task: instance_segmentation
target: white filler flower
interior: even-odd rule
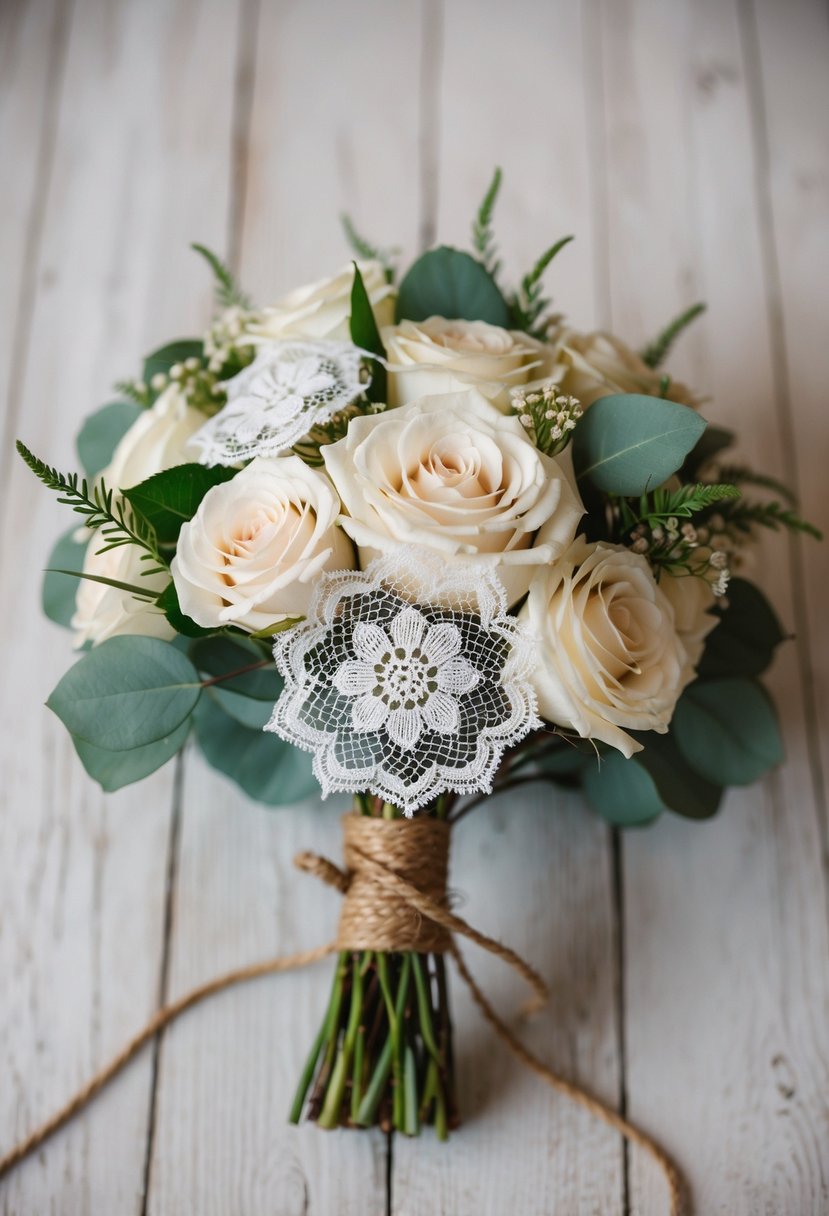
[[[201,449],[200,462],[210,465],[233,465],[257,456],[272,457],[287,451],[313,429],[355,400],[363,391],[360,349],[346,343],[323,341],[288,341],[268,343],[261,348],[251,364],[225,384],[228,403],[193,436],[192,443]]]
[[[529,678],[534,646],[514,618],[507,615],[505,590],[491,566],[447,565],[431,553],[415,550],[376,560],[363,572],[324,573],[320,578],[305,621],[278,638],[274,653],[286,685],[266,728],[299,747],[314,753],[313,769],[325,795],[333,791],[372,792],[410,815],[448,789],[461,793],[488,791],[504,751],[540,725]]]

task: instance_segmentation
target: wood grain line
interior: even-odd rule
[[[792,488],[798,501],[802,501],[802,487],[796,445],[789,362],[784,321],[781,273],[775,239],[771,187],[771,158],[766,105],[756,17],[753,0],[738,0],[737,7],[741,47],[750,106],[750,119],[762,269],[765,288],[772,374],[785,479]],[[818,698],[811,660],[812,640],[807,608],[808,593],[803,558],[803,538],[790,534],[787,547],[795,626],[795,644],[800,678],[808,759],[819,833],[827,917],[829,920],[829,809],[825,776],[821,757]]]
[[[17,459],[13,441],[17,431],[37,292],[37,276],[54,165],[60,107],[74,5],[74,0],[57,3],[49,38],[48,69],[45,84],[46,94],[28,224],[24,236],[24,271],[21,277],[11,350],[16,352],[10,363],[5,413],[0,438],[0,480],[7,492],[10,483],[9,470],[11,462]]]
[[[256,49],[261,9],[261,0],[240,0],[237,55],[232,114],[229,205],[227,239],[227,262],[233,274],[238,276],[241,264],[250,152],[251,126],[256,73]]]
[[[422,252],[436,241],[439,197],[440,123],[441,77],[443,54],[443,0],[422,0],[422,30],[420,71],[419,126],[418,140],[420,159],[420,202],[419,247]]]

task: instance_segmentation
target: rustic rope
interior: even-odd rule
[[[157,1012],[141,1031],[63,1107],[0,1159],[0,1178],[37,1149],[93,1099],[151,1039],[184,1012],[215,993],[257,977],[302,968],[340,950],[414,951],[450,954],[484,1018],[517,1059],[551,1087],[576,1102],[651,1155],[664,1172],[669,1187],[671,1216],[683,1216],[685,1196],[681,1177],[674,1163],[655,1141],[599,1099],[552,1071],[522,1044],[492,1008],[468,970],[453,935],[466,937],[513,968],[536,994],[531,1008],[537,1008],[547,1000],[547,988],[539,974],[512,950],[475,929],[449,910],[446,890],[450,828],[446,822],[428,818],[406,821],[347,815],[343,817],[345,872],[325,858],[309,852],[298,854],[294,864],[344,894],[337,940],[315,949],[282,956],[236,970],[205,983]]]

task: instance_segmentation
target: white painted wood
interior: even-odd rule
[[[628,1100],[632,1116],[661,1135],[692,1183],[697,1211],[735,1214],[826,1211],[829,973],[820,820],[810,776],[799,665],[813,660],[791,644],[779,655],[771,682],[783,719],[789,759],[785,767],[762,786],[732,793],[716,821],[703,826],[671,820],[624,838],[625,1023]],[[709,313],[671,364],[714,398],[706,416],[740,430],[740,456],[780,477],[787,473],[769,317],[753,131],[760,117],[747,75],[736,6],[721,3],[665,5],[644,1],[605,6],[603,27],[605,78],[611,317],[617,331],[637,342],[698,296],[709,300]],[[771,538],[760,550],[754,571],[790,628],[795,618],[785,539]],[[654,1170],[634,1155],[630,1186],[633,1211],[656,1214],[665,1211],[664,1189]],[[814,443],[816,432],[803,416],[803,443]]]
[[[106,800],[84,775],[64,730],[42,703],[71,660],[68,637],[40,618],[39,576],[53,541],[70,521],[14,455],[3,454],[12,472],[4,490],[2,520],[4,603],[16,605],[5,621],[0,711],[3,780],[0,795],[0,1060],[0,1141],[5,1149],[65,1101],[154,1011],[158,997],[172,772]],[[74,464],[73,437],[83,415],[109,397],[113,380],[136,371],[138,358],[162,332],[193,326],[207,297],[207,284],[175,274],[194,223],[181,224],[185,200],[199,219],[201,236],[216,243],[225,223],[229,130],[222,127],[222,95],[215,92],[225,46],[229,60],[233,42],[218,25],[206,39],[203,6],[137,2],[118,5],[82,0],[65,14],[72,17],[55,140],[41,244],[29,250],[22,268],[38,288],[29,337],[13,353],[23,364],[18,409],[6,415],[6,427],[59,466]],[[152,1060],[148,1051],[93,1107],[0,1186],[0,1211],[6,1213],[141,1213]],[[3,146],[7,166],[19,162],[22,180],[43,136],[32,111],[32,125],[12,123]],[[38,65],[27,46],[13,43],[4,50],[21,64],[2,84],[20,90],[7,113],[21,117]],[[219,174],[207,174],[180,135],[218,131]],[[41,64],[52,55],[48,5],[34,4],[25,18],[43,17]],[[20,217],[4,213],[2,229]]]
[[[505,172],[495,219],[505,282],[515,283],[554,239],[571,232],[578,237],[548,272],[551,291],[586,326],[595,312],[594,243],[588,116],[591,103],[582,76],[591,59],[591,31],[576,5],[549,6],[451,1],[444,9],[437,128],[428,134],[438,149],[437,239],[469,248],[471,222],[496,162]],[[532,786],[475,812],[458,827],[451,882],[464,894],[463,916],[517,949],[549,978],[553,995],[550,1009],[520,1031],[543,1059],[613,1103],[618,1098],[620,1081],[616,1031],[616,976],[609,832],[578,802]],[[392,1197],[395,1216],[552,1211],[606,1214],[623,1211],[621,1140],[527,1074],[495,1040],[453,973],[463,1126],[446,1148],[427,1135],[414,1142],[395,1137]],[[476,954],[471,960],[486,992],[506,1015],[513,1015],[524,997],[501,963]]]
[[[256,34],[249,144],[238,149],[247,176],[236,184],[243,198],[240,275],[261,303],[348,262],[350,255],[337,215],[346,209],[371,241],[415,245],[417,229],[417,165],[418,72],[416,55],[398,61],[399,44],[416,51],[420,34],[419,12],[402,13],[381,2],[336,8],[320,1],[298,5],[264,4]],[[305,1211],[373,1216],[386,1210],[386,1137],[379,1133],[323,1132],[313,1126],[290,1127],[286,1120],[298,1075],[328,999],[333,962],[225,997],[171,1031],[162,1053],[149,1211],[164,1216],[193,1207],[201,1213],[288,1216]],[[314,805],[269,812],[255,806],[196,758],[187,767],[171,958],[170,995],[248,959],[262,958],[329,940],[336,931],[337,899],[294,871],[291,858],[303,847],[339,856],[338,814]]]

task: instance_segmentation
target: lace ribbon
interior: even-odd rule
[[[547,986],[534,969],[514,951],[477,930],[448,909],[445,881],[450,831],[446,822],[425,818],[412,822],[390,821],[351,814],[343,817],[347,871],[318,855],[305,851],[294,858],[297,867],[336,888],[345,896],[337,939],[314,949],[281,956],[229,972],[198,987],[156,1012],[146,1026],[60,1110],[0,1159],[0,1179],[79,1113],[155,1036],[187,1010],[220,991],[261,976],[300,969],[343,949],[424,950],[449,953],[483,1016],[512,1054],[550,1087],[568,1097],[648,1153],[662,1169],[668,1186],[671,1216],[690,1216],[682,1177],[671,1159],[656,1141],[595,1096],[550,1069],[519,1040],[491,1006],[467,968],[455,937],[465,937],[511,966],[531,988],[535,997],[529,1010],[538,1009],[548,998]],[[383,936],[380,946],[376,936],[364,943],[365,915],[376,917],[378,908],[382,910]],[[432,862],[422,861],[424,844]]]

